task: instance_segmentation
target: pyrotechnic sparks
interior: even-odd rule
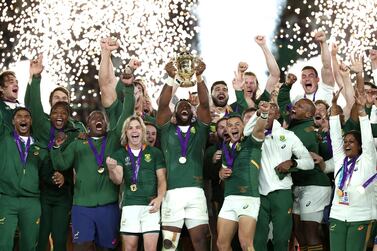
[[[191,10],[196,7],[196,0],[181,1],[171,0],[106,1],[68,0],[33,0],[20,3],[13,1],[9,4],[10,1],[0,3],[1,14],[0,23],[7,25],[7,31],[11,36],[8,42],[4,33],[0,31],[0,48],[3,52],[0,58],[0,69],[7,67],[9,63],[18,61],[23,58],[30,59],[40,53],[44,54],[45,71],[49,74],[53,82],[65,85],[76,86],[71,90],[80,91],[85,82],[82,76],[90,73],[90,69],[99,69],[100,38],[116,34],[121,43],[121,50],[114,53],[116,66],[127,63],[132,56],[138,57],[142,64],[136,73],[145,79],[150,94],[155,94],[160,87],[155,83],[159,83],[164,74],[163,65],[169,60],[184,46],[190,48],[190,44],[197,32],[196,19]],[[89,95],[94,97],[98,94],[93,90],[89,90],[88,93],[80,93],[82,100]],[[14,46],[10,50],[7,46]],[[73,95],[73,99],[80,98]]]
[[[297,52],[302,57],[306,59],[310,58],[319,54],[319,47],[313,40],[313,33],[317,30],[324,30],[331,42],[336,41],[339,49],[338,53],[343,57],[346,63],[350,63],[350,55],[362,53],[366,59],[367,51],[376,45],[377,19],[377,0],[355,0],[351,1],[335,0],[321,0],[309,1],[303,0],[304,6],[290,11],[294,11],[298,15],[303,12],[311,14],[302,18],[293,18],[285,22],[285,28],[281,29],[274,39],[279,40],[285,39],[284,45],[280,45],[280,47],[286,46],[289,49]],[[370,64],[365,59],[365,68],[370,74]],[[291,6],[286,6],[289,11]]]

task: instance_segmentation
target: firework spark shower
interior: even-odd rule
[[[120,64],[125,64],[132,56],[136,56],[143,62],[142,66],[137,73],[149,81],[151,93],[155,93],[157,89],[156,85],[164,75],[163,69],[164,63],[171,59],[180,48],[186,46],[190,49],[190,40],[196,35],[196,17],[191,14],[196,5],[195,1],[155,1],[151,0],[129,1],[101,1],[69,0],[65,1],[55,0],[43,0],[39,1],[24,1],[20,7],[13,2],[9,5],[3,2],[1,7],[2,11],[0,21],[7,24],[7,30],[16,36],[9,39],[13,46],[12,53],[3,53],[1,57],[0,68],[4,68],[6,63],[5,58],[11,58],[14,63],[22,58],[31,59],[39,53],[44,53],[45,69],[52,81],[64,85],[84,84],[79,75],[88,73],[90,67],[99,68],[99,39],[111,35],[118,37],[122,48],[114,54]],[[7,45],[1,32],[0,45],[3,49]]]

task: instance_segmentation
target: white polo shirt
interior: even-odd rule
[[[261,167],[259,177],[259,191],[261,195],[266,195],[271,192],[283,189],[290,189],[292,185],[292,179],[290,173],[283,179],[281,181],[275,171],[275,167],[284,161],[291,159],[292,155],[295,154],[298,169],[306,170],[314,168],[314,163],[309,152],[298,137],[294,133],[283,128],[278,121],[274,120],[271,134],[266,136],[262,148]]]

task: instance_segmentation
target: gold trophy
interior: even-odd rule
[[[198,58],[195,56],[191,54],[185,49],[183,49],[181,53],[177,56],[175,60],[175,64],[177,69],[177,82],[179,83],[180,87],[191,87],[195,85],[197,80],[193,79],[193,77],[195,73],[198,62]]]

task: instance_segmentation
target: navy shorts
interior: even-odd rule
[[[94,207],[85,207],[81,206],[73,205],[72,210],[72,235],[73,243],[79,244],[86,242],[94,242],[98,247],[107,248],[113,248],[117,245],[119,233],[119,229],[120,215],[119,208],[117,203],[113,203],[102,206]]]

